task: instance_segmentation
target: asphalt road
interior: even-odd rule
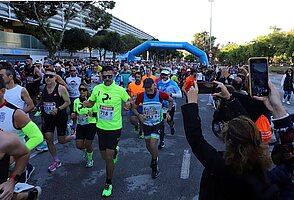
[[[159,162],[160,174],[157,179],[151,179],[151,169],[149,168],[150,156],[145,146],[144,140],[139,139],[133,128],[128,121],[129,119],[127,111],[123,111],[123,127],[121,139],[119,143],[120,148],[119,159],[115,169],[113,180],[113,195],[107,199],[124,200],[160,200],[164,199],[173,200],[194,200],[198,199],[199,185],[203,167],[193,154],[191,156],[191,161],[186,163],[189,167],[182,171],[184,149],[191,151],[184,135],[183,123],[180,106],[185,103],[183,99],[177,99],[178,104],[175,115],[175,123],[176,131],[175,135],[170,135],[170,129],[166,128],[165,148],[159,151]],[[37,168],[28,183],[41,186],[43,191],[40,199],[50,200],[73,199],[86,200],[102,199],[101,192],[105,182],[105,165],[99,154],[97,136],[93,144],[94,150],[94,158],[95,162],[93,168],[85,168],[85,161],[82,157],[82,152],[75,148],[75,143],[73,142],[63,145],[57,144],[58,153],[62,161],[62,166],[52,173],[47,173],[47,168],[52,162],[52,158],[48,152],[38,154],[32,152],[33,158],[29,161]],[[200,95],[199,102],[199,108],[202,121],[202,128],[205,138],[218,149],[222,149],[222,142],[214,136],[211,130],[211,123],[213,111],[212,107],[206,105],[208,99],[208,95]],[[281,75],[271,75],[271,79],[274,84],[278,86],[281,79]],[[288,112],[294,113],[293,105],[285,105]],[[180,177],[183,172],[188,173],[188,178],[184,179]]]

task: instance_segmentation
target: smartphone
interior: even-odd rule
[[[199,95],[200,94],[209,94],[216,93],[220,91],[217,87],[216,89],[217,85],[217,84],[213,82],[197,82],[199,92],[198,90]]]
[[[249,58],[248,62],[249,64],[249,69],[248,67],[249,73],[249,79],[250,77],[249,86],[249,92],[251,96],[268,96],[269,94],[269,90],[268,81],[269,77],[268,72],[268,59],[264,57],[252,57],[254,58]]]

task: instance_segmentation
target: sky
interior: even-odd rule
[[[207,0],[114,0],[116,4],[114,9],[109,12],[114,16],[136,27],[161,41],[187,42],[191,43],[194,34],[204,31],[210,32],[210,13],[212,4],[212,27],[211,34],[217,38],[215,42],[224,45],[231,41],[238,44],[243,44],[250,41],[259,36],[271,33],[270,26],[276,26],[284,31],[288,31],[294,28],[294,0],[214,0],[213,4]]]

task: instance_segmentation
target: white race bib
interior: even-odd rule
[[[100,105],[100,107],[99,118],[105,120],[112,120],[114,115],[114,107],[112,106],[104,106]]]
[[[34,79],[31,75],[30,77],[26,77],[27,83],[33,83],[34,81]]]
[[[55,108],[56,110],[56,103],[54,102],[43,102],[44,110],[46,114],[50,114],[50,111],[54,110]]]
[[[78,122],[80,125],[84,125],[89,124],[88,115],[86,114],[82,115],[78,115],[77,118]]]

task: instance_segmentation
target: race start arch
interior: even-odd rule
[[[200,58],[200,62],[205,65],[207,65],[209,64],[207,56],[205,52],[196,47],[192,45],[187,42],[172,42],[154,41],[147,41],[139,45],[130,51],[128,53],[128,62],[133,61],[135,60],[135,56],[147,50],[152,48],[167,49],[180,49],[185,50]]]

